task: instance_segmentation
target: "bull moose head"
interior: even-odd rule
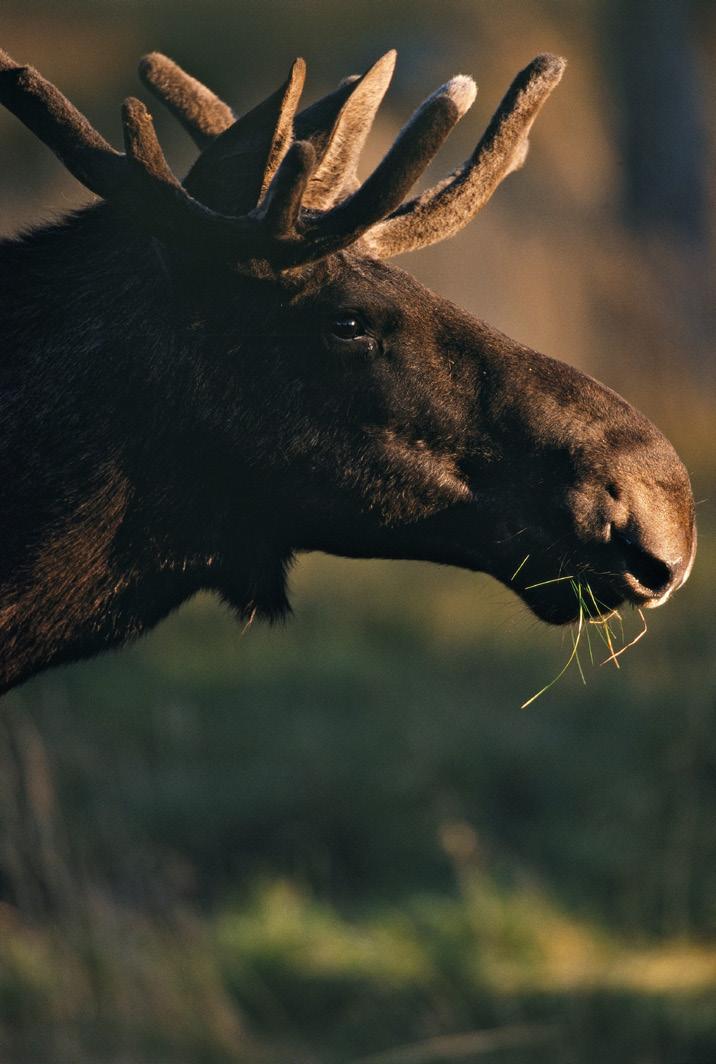
[[[216,590],[241,614],[277,615],[286,609],[285,572],[296,551],[319,550],[345,555],[424,559],[487,572],[514,588],[539,618],[559,624],[576,616],[575,597],[555,578],[565,568],[587,575],[604,611],[622,603],[657,606],[687,579],[695,551],[693,501],[687,473],[666,438],[622,398],[581,372],[520,345],[436,295],[384,260],[451,236],[477,214],[506,175],[523,164],[530,126],[564,71],[563,59],[539,55],[514,81],[472,156],[449,177],[412,200],[404,198],[476,95],[471,78],[457,76],[424,101],[376,169],[362,184],[355,176],[358,158],[393,71],[394,52],[299,113],[305,64],[297,59],[281,88],[242,117],[168,59],[155,53],[142,60],[141,75],[192,135],[201,152],[183,183],[171,173],[144,104],[129,98],[123,109],[125,153],[116,152],[49,82],[0,52],[0,98],[102,202],[0,247],[2,369],[0,617],[0,687],[11,687],[46,666],[90,655],[142,633],[201,587]],[[510,580],[524,555],[530,554],[530,582]]]

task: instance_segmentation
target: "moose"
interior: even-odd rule
[[[362,183],[357,177],[358,158],[393,73],[393,51],[304,110],[298,109],[306,68],[299,58],[278,91],[241,116],[167,57],[154,52],[141,61],[141,79],[186,128],[201,152],[182,182],[167,164],[147,108],[133,97],[123,103],[124,153],[113,148],[50,82],[0,51],[0,99],[98,200],[70,216],[0,244],[0,465],[3,500],[0,564],[0,690],[6,690],[48,667],[90,656],[140,636],[201,588],[216,591],[240,616],[280,617],[288,608],[285,575],[298,551],[426,560],[488,573],[514,589],[539,618],[558,625],[576,620],[575,596],[556,576],[566,568],[587,575],[604,612],[625,602],[651,607],[663,603],[688,577],[697,544],[688,473],[663,435],[619,395],[574,368],[524,347],[430,291],[385,260],[454,235],[484,206],[504,177],[524,163],[531,123],[563,74],[564,60],[548,54],[537,56],[515,79],[470,158],[449,177],[410,200],[409,191],[476,96],[473,79],[458,75],[420,105],[375,170]],[[511,579],[525,554],[530,556],[530,581]]]

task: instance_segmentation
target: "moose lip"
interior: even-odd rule
[[[675,588],[672,586],[667,587],[662,593],[656,594],[643,586],[633,575],[627,572],[623,577],[625,584],[629,591],[626,597],[635,605],[646,608],[656,608],[668,600]]]
[[[579,618],[580,608],[578,600],[570,580],[560,586],[526,589],[518,592],[531,610],[540,620],[556,625],[562,625],[574,622]],[[603,615],[619,607],[628,597],[621,588],[601,585],[597,586],[590,583],[596,599],[599,604],[599,612]]]
[[[645,551],[633,538],[623,542],[616,537],[604,544],[583,548],[573,557],[574,575],[563,575],[564,555],[559,566],[560,572],[555,578],[558,558],[549,558],[550,550],[532,553],[535,565],[530,580],[523,579],[521,587],[515,585],[514,574],[506,579],[504,569],[498,576],[504,583],[516,591],[537,617],[552,624],[565,624],[577,620],[580,615],[579,589],[574,584],[580,583],[590,612],[598,610],[603,615],[625,603],[638,608],[654,609],[666,603],[688,578],[695,553],[696,534],[693,530],[688,565],[682,566],[680,557],[667,562]],[[509,559],[518,565],[520,559]],[[624,550],[624,542],[628,544],[628,550]],[[545,575],[537,574],[540,568]]]
[[[629,572],[614,573],[608,581],[602,573],[591,574],[585,570],[580,576],[581,581],[590,588],[599,607],[600,614],[604,615],[626,603],[636,607],[653,609],[665,603],[674,591],[671,586],[659,595],[642,586]],[[521,589],[516,589],[527,605],[539,619],[551,624],[561,625],[575,622],[579,618],[580,610],[571,580],[564,580],[563,582]]]
[[[588,584],[602,616],[627,602],[635,606],[658,606],[669,594],[658,596],[636,580],[610,551],[605,556],[601,545],[575,560],[575,568],[572,575],[564,570],[565,539],[561,537],[559,553],[555,553],[548,544],[552,542],[553,534],[536,534],[530,542],[521,537],[519,554],[513,547],[510,535],[498,540],[511,548],[493,558],[493,564],[485,564],[483,549],[494,548],[496,540],[494,530],[487,535],[474,524],[474,506],[457,505],[405,530],[407,555],[488,573],[518,595],[537,618],[549,624],[563,625],[578,621],[580,610],[573,583],[578,579],[583,586]],[[525,555],[529,560],[529,566],[525,566]]]

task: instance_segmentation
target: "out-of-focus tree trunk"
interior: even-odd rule
[[[613,74],[616,96],[616,115],[623,167],[620,203],[623,222],[633,238],[632,249],[639,277],[633,277],[633,296],[624,325],[640,349],[648,351],[654,380],[667,380],[688,366],[696,382],[713,381],[716,373],[711,345],[715,302],[709,281],[715,270],[710,218],[707,176],[709,172],[705,90],[699,74],[698,0],[612,0],[603,24],[606,66]]]
[[[708,208],[706,186],[706,143],[703,93],[698,82],[692,0],[617,0],[614,26],[622,124],[621,133],[625,165],[623,201],[626,222],[638,231],[676,236],[691,244],[705,244],[708,237]]]

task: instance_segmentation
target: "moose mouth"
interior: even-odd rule
[[[556,562],[559,568],[556,575],[530,577],[525,571],[528,567],[529,557],[507,581],[500,573],[497,577],[516,591],[537,617],[549,623],[560,625],[576,621],[584,610],[595,617],[608,614],[626,602],[636,607],[652,609],[664,604],[688,579],[696,551],[696,534],[694,526],[688,560],[683,563],[681,557],[669,564],[641,546],[636,535],[613,529],[609,542],[592,548],[572,550],[558,560],[547,551],[535,554],[533,573],[539,570],[554,573]]]
[[[607,573],[583,567],[575,574],[566,573],[558,577],[514,588],[533,613],[541,620],[554,625],[563,625],[577,621],[584,607],[594,616],[604,616],[617,609],[625,602],[638,606],[646,605],[648,601],[641,593],[633,592],[628,585],[627,574]]]
[[[667,561],[647,549],[637,532],[612,529],[608,542],[586,543],[573,533],[559,535],[556,539],[536,529],[496,533],[486,534],[484,526],[478,530],[470,506],[458,505],[403,529],[397,536],[400,544],[394,556],[413,557],[488,573],[516,593],[540,620],[557,626],[576,622],[584,611],[593,616],[603,616],[627,603],[639,608],[655,608],[663,604],[688,579],[696,550],[696,532],[693,526],[685,557]]]

